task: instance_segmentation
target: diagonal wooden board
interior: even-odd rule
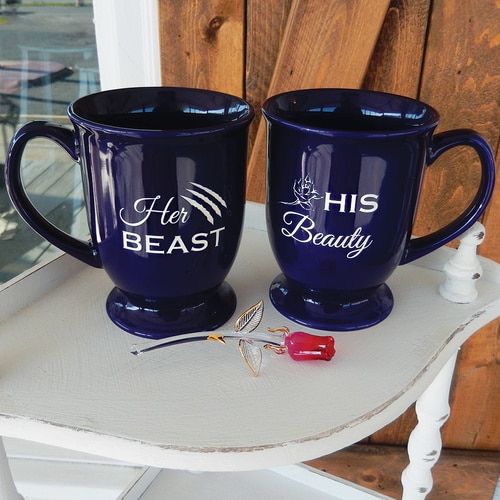
[[[419,90],[420,79],[425,51],[426,37],[431,0],[391,0],[390,5],[378,38],[377,44],[371,57],[368,69],[362,87],[366,89],[399,94],[413,98],[417,98]]]
[[[291,7],[282,43],[268,91],[268,96],[293,89],[320,87],[338,87],[357,88],[361,86],[386,13],[390,0],[294,0]],[[265,191],[265,122],[261,120],[250,159],[247,178],[248,184],[247,199],[263,202]]]
[[[267,96],[270,83],[273,74],[281,43],[286,27],[289,13],[293,0],[247,0],[246,31],[246,40],[245,97],[255,108],[256,117],[250,125],[249,134],[249,153],[253,145],[261,116],[261,106]]]

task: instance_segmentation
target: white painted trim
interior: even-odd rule
[[[76,451],[20,439],[15,439],[4,437],[3,441],[8,459],[15,459],[48,462],[60,462],[81,464],[108,465],[130,467],[136,468],[139,466],[124,462],[110,459],[106,457],[81,453]]]
[[[159,35],[158,10],[158,0],[94,0],[93,5],[97,48],[101,85],[101,90],[138,86],[156,86],[161,85]]]
[[[143,0],[139,3],[141,16],[142,36],[144,73],[145,85],[152,85],[154,86],[161,85],[161,64],[160,51],[159,28],[159,13],[158,0]]]
[[[161,469],[153,469],[113,460],[105,457],[79,453],[68,449],[44,445],[31,441],[3,438],[9,462],[13,465],[14,479],[20,491],[27,497],[59,499],[80,499],[116,498],[116,500],[138,500],[157,476]],[[5,499],[0,493],[0,500]],[[0,440],[0,456],[1,454],[1,438]],[[3,486],[0,478],[0,487]]]
[[[140,499],[156,478],[160,473],[162,469],[149,467],[145,470],[140,477],[137,478],[122,494],[117,500],[140,500]]]
[[[18,492],[14,483],[2,439],[0,437],[0,498],[7,500],[23,500],[23,498]]]
[[[67,462],[15,458],[10,461],[15,482],[19,491],[26,499],[75,500],[98,500],[121,499],[124,492],[129,491],[132,485],[137,483],[145,475],[145,470],[141,468],[119,465],[106,465],[91,463]],[[16,497],[0,496],[1,500],[14,500]],[[130,500],[137,500],[141,497],[130,497]],[[144,485],[145,490],[148,485]]]

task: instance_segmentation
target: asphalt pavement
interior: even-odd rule
[[[74,72],[70,75],[52,82],[29,88],[28,99],[21,108],[29,115],[65,115],[67,104],[77,98],[84,90],[87,82],[92,92],[97,90],[92,77],[98,68],[93,19],[93,12],[91,4],[76,8],[73,3],[66,6],[33,6],[21,4],[17,10],[17,14],[0,13],[0,60],[21,60],[26,56],[32,60],[46,59],[63,64]],[[49,104],[45,101],[53,101]]]

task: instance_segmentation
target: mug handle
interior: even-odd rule
[[[407,246],[400,264],[406,264],[427,254],[455,238],[473,225],[483,212],[492,194],[495,180],[495,166],[493,153],[487,142],[475,131],[467,129],[458,129],[437,134],[433,137],[429,152],[427,166],[431,165],[440,155],[455,146],[470,146],[475,149],[479,157],[481,165],[481,178],[479,188],[473,200],[461,215],[444,227],[428,235],[410,240]]]
[[[102,267],[98,252],[92,242],[86,243],[71,236],[59,229],[47,220],[34,206],[28,197],[21,179],[21,159],[26,145],[29,140],[39,137],[48,138],[55,142],[65,150],[75,162],[79,162],[73,132],[61,126],[41,121],[35,121],[27,124],[18,130],[11,142],[7,158],[5,170],[6,187],[10,198],[14,206],[22,217],[35,231],[52,244],[76,258],[94,267]]]

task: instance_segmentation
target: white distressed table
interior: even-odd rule
[[[242,362],[235,342],[220,343],[202,342],[162,349],[137,357],[130,355],[131,345],[144,342],[119,330],[107,319],[104,302],[112,284],[103,271],[90,268],[64,255],[23,275],[0,289],[0,435],[20,438],[161,468],[200,471],[251,471],[297,463],[330,453],[364,438],[395,419],[416,400],[419,423],[410,440],[410,464],[403,476],[405,498],[424,498],[432,486],[430,470],[440,454],[440,427],[449,415],[448,394],[455,356],[462,343],[475,331],[498,316],[500,309],[500,265],[481,258],[485,277],[478,283],[479,297],[471,304],[454,304],[439,296],[438,287],[443,280],[442,267],[455,251],[444,248],[413,264],[400,267],[388,281],[395,297],[395,308],[387,320],[367,330],[335,334],[337,354],[331,362],[298,362],[266,351],[260,376],[252,377]],[[267,292],[270,281],[279,272],[268,243],[262,205],[248,204],[243,240],[237,260],[228,278],[238,295],[238,312],[264,298],[265,312],[261,326],[294,326],[269,304]],[[5,462],[0,470],[0,498],[17,498]],[[312,474],[305,469],[281,469],[282,474]],[[339,498],[369,498],[365,496],[345,496]]]

